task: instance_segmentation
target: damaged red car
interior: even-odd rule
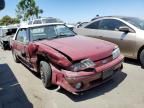
[[[15,62],[21,62],[29,68],[34,71],[40,73],[41,77],[43,83],[46,88],[50,87],[53,84],[57,85],[65,89],[70,92],[74,93],[78,93],[89,89],[94,87],[110,79],[116,72],[120,72],[122,68],[123,57],[120,53],[118,46],[112,43],[105,41],[97,39],[88,38],[88,37],[79,36],[63,24],[53,23],[54,24],[32,25],[24,26],[19,28],[12,42],[12,52]]]

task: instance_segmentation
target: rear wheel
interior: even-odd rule
[[[144,67],[144,48],[141,52],[139,57],[140,61],[142,67]]]
[[[13,51],[12,52],[13,58],[16,63],[19,63],[20,62],[18,58],[17,57],[16,53]]]
[[[45,87],[45,88],[49,88],[51,85],[52,73],[51,68],[49,63],[45,61],[41,61],[40,64],[40,71],[41,77],[43,84]]]

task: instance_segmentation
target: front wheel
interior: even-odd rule
[[[49,63],[45,61],[41,61],[40,64],[40,71],[41,77],[43,84],[45,87],[45,88],[49,88],[51,85],[52,73],[51,68]]]
[[[143,49],[140,54],[140,58],[139,56],[140,62],[142,67],[144,67],[144,49]]]

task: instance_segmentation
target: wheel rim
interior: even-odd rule
[[[40,67],[40,69],[41,79],[44,85],[45,85],[45,76],[42,64]]]
[[[4,49],[4,45],[2,43],[2,49]]]

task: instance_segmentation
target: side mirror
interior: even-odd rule
[[[4,0],[0,0],[0,10],[4,9],[5,5],[5,1]]]
[[[127,33],[132,31],[129,27],[125,26],[121,26],[120,28],[119,26],[119,31],[126,32]]]

